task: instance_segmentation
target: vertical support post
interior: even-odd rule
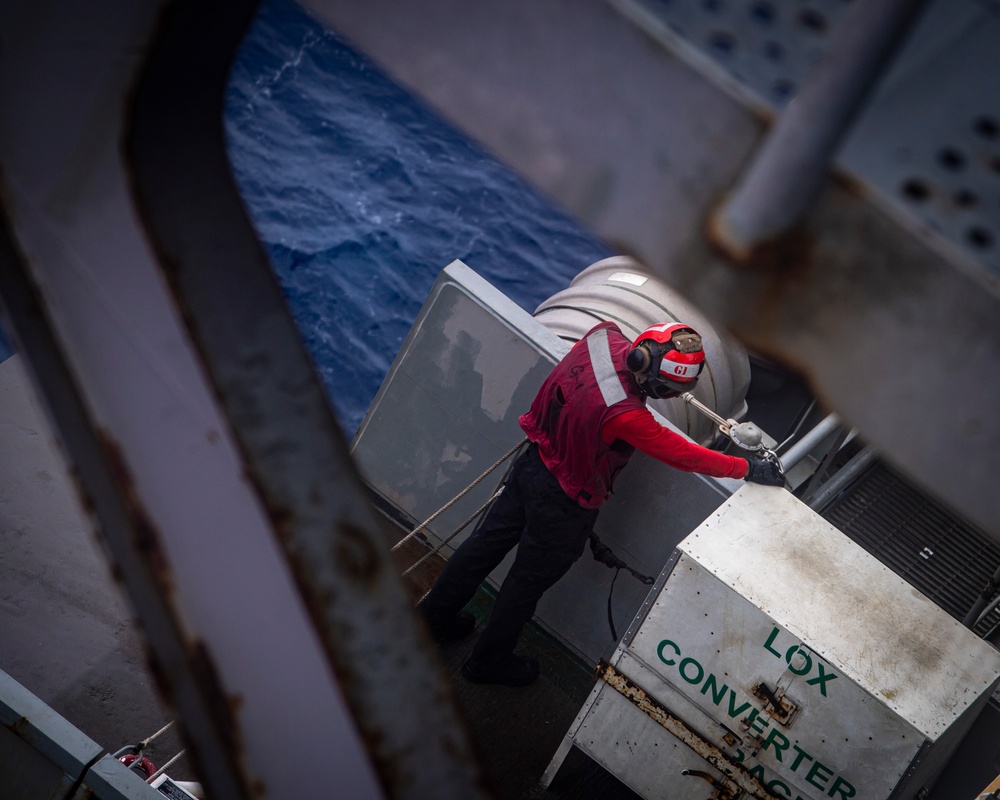
[[[227,156],[222,110],[230,65],[244,34],[231,2],[189,0],[174,3],[137,80],[124,157],[132,172],[134,194],[173,300],[177,303],[239,449],[246,478],[258,498],[333,673],[386,798],[462,797],[471,800],[485,796],[482,774],[446,681],[407,593],[324,390],[237,191]],[[278,747],[272,758],[289,761],[289,751]]]
[[[789,232],[805,215],[824,188],[831,160],[847,129],[915,19],[925,0],[857,0],[841,21],[833,35],[828,52],[812,78],[786,108],[733,193],[711,221],[712,236],[726,254],[739,264],[753,263],[756,249]]]
[[[19,112],[0,119],[0,292],[23,352],[57,426],[88,510],[93,510],[145,636],[156,685],[178,716],[191,762],[212,798],[321,797],[336,791],[359,800],[485,796],[484,781],[428,636],[424,636],[330,406],[231,179],[223,128],[223,105],[230,65],[257,7],[257,0],[131,0],[97,4],[11,0],[0,5],[0,29],[19,31],[0,47],[0,106]]]

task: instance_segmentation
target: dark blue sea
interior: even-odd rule
[[[608,247],[497,160],[401,88],[338,35],[324,28],[291,0],[265,1],[236,59],[226,97],[225,120],[231,164],[250,217],[269,254],[279,281],[346,435],[352,437],[440,270],[457,257],[528,311],[563,287],[585,266],[610,254]]]
[[[611,254],[607,246],[483,149],[433,113],[335,33],[324,28],[291,0],[265,1],[236,61],[227,97],[225,116],[232,166],[253,223],[266,247],[291,308],[347,436],[353,436],[440,270],[457,257],[528,311],[562,288],[585,266]]]

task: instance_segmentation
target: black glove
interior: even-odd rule
[[[745,481],[771,486],[785,486],[785,477],[780,465],[777,463],[768,459],[751,459],[748,459],[748,471],[745,477]]]

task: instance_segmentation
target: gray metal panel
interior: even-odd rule
[[[611,4],[739,99],[757,110],[770,113],[783,108],[819,63],[826,51],[830,32],[846,10],[847,4],[840,0],[812,0],[807,7],[797,0],[769,0],[765,2],[665,2],[661,0],[611,0]]]
[[[1000,190],[997,179],[1000,168],[1000,63],[997,45],[1000,40],[1000,7],[996,3],[932,1],[894,68],[890,70],[842,148],[839,163],[847,171],[875,189],[878,197],[901,221],[951,245],[948,255],[953,265],[978,273],[980,267],[996,292],[1000,279]]]
[[[461,263],[455,261],[440,275],[355,436],[352,453],[370,485],[390,502],[421,522],[461,492],[469,483],[524,437],[517,418],[529,408],[535,393],[555,362],[570,347]],[[504,474],[506,464],[428,526],[431,533],[443,539],[492,495]]]
[[[582,721],[574,741],[575,745],[643,797],[676,800],[704,800],[711,790],[708,784],[695,776],[682,776],[683,770],[698,770],[719,776],[700,756],[662,728],[656,721],[636,710],[635,706],[613,689],[605,688],[593,701],[590,714]]]
[[[420,523],[447,503],[524,436],[516,419],[528,409],[539,385],[570,346],[460,262],[452,262],[439,277],[355,437],[352,453],[370,485],[400,510]],[[657,575],[677,544],[742,482],[718,481],[675,470],[638,453],[618,482],[616,496],[603,507],[596,528],[598,535],[633,567],[648,575]],[[535,619],[577,653],[592,663],[614,647],[606,621],[607,597],[615,572],[592,560],[588,552],[540,601]],[[502,478],[504,466],[428,526],[433,541],[446,537],[490,496]],[[646,596],[648,587],[625,574],[615,582],[613,604],[618,634],[623,632]],[[499,585],[513,561],[511,553],[490,578]],[[468,528],[451,543],[456,547],[469,533]]]

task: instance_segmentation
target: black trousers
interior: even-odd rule
[[[584,509],[568,497],[540,459],[536,445],[532,445],[514,461],[504,489],[480,524],[451,557],[423,603],[426,613],[441,619],[453,618],[472,597],[478,587],[511,549],[517,546],[515,560],[502,585],[491,616],[472,653],[471,660],[483,664],[500,664],[511,657],[524,624],[530,620],[543,593],[564,575],[582,553],[598,515],[597,509]]]

